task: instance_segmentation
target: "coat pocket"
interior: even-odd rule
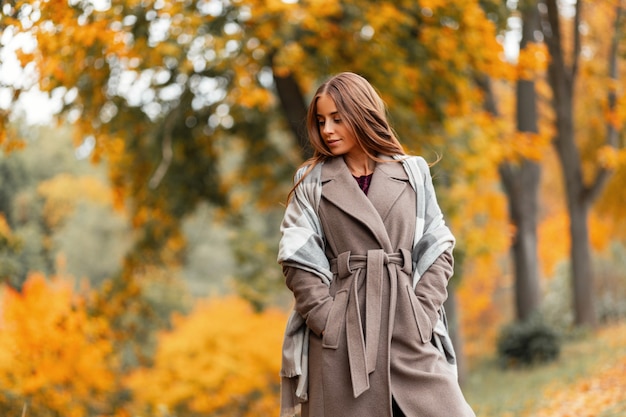
[[[406,288],[411,305],[414,316],[420,336],[422,343],[428,343],[431,341],[433,332],[432,324],[428,316],[424,310],[416,295],[415,295],[412,286],[406,286]]]
[[[338,348],[340,332],[343,327],[345,319],[345,312],[347,307],[348,297],[348,289],[338,291],[335,295],[332,306],[327,319],[322,342],[322,346],[325,348],[334,349]]]

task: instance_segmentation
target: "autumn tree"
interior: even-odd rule
[[[511,254],[513,263],[514,279],[515,316],[519,320],[525,320],[538,310],[541,298],[538,261],[537,234],[539,207],[540,166],[537,156],[541,154],[541,138],[539,130],[537,95],[535,85],[538,72],[545,60],[540,58],[542,51],[537,46],[536,35],[539,23],[537,1],[521,1],[517,6],[520,29],[519,54],[516,58],[517,68],[515,79],[515,131],[501,133],[508,139],[500,138],[505,142],[504,146],[510,149],[499,165],[499,173],[508,203],[508,212],[513,231]],[[488,77],[481,76],[480,81],[485,94],[485,109],[496,118],[505,118],[508,114],[502,114],[499,108],[497,94],[493,91],[492,82]]]
[[[281,349],[283,328],[287,317],[284,312],[270,309],[257,314],[250,304],[236,296],[199,302],[188,316],[174,316],[172,330],[160,334],[158,348],[153,367],[136,370],[128,379],[127,384],[134,394],[136,411],[140,414],[146,412],[164,412],[179,415],[202,415],[244,417],[278,414],[280,355],[275,354]]]
[[[579,138],[576,133],[577,129],[576,119],[574,115],[576,91],[583,50],[584,31],[584,1],[577,1],[571,7],[571,20],[565,20],[562,8],[556,0],[545,0],[541,18],[543,35],[550,55],[548,70],[548,78],[553,97],[552,104],[555,116],[555,135],[553,141],[559,160],[564,180],[569,218],[569,231],[571,239],[570,257],[574,300],[575,322],[579,325],[596,325],[596,318],[593,303],[593,278],[588,223],[589,210],[602,191],[610,177],[613,166],[601,163],[592,164],[594,172],[586,174],[583,168],[583,157],[581,153],[581,142],[590,138]],[[607,5],[613,8],[613,23],[610,27],[610,44],[605,73],[607,81],[605,85],[607,119],[604,125],[606,130],[600,143],[596,143],[595,154],[611,153],[618,147],[620,121],[616,111],[617,90],[614,84],[619,78],[618,65],[620,55],[619,42],[622,37],[623,13],[622,3],[618,1],[593,6],[606,10]]]
[[[107,321],[100,317],[92,317],[88,311],[88,295],[74,293],[72,281],[60,278],[46,279],[42,274],[31,274],[20,293],[3,285],[2,292],[2,309],[0,315],[0,408],[5,415],[32,415],[41,417],[63,415],[76,417],[99,414],[113,414],[119,398],[117,374],[118,366],[117,358],[111,343],[112,333]]]

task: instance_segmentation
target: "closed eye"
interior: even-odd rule
[[[319,126],[324,126],[325,124],[325,120],[319,118],[317,122]],[[342,123],[342,119],[340,118],[336,118],[332,121],[337,124],[338,124]]]

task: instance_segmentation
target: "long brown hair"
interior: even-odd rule
[[[334,102],[341,117],[356,139],[358,145],[370,159],[379,162],[383,161],[376,155],[380,154],[389,156],[406,154],[403,147],[397,138],[387,119],[387,107],[376,90],[364,77],[350,72],[343,72],[334,76],[319,86],[309,106],[306,121],[308,137],[310,143],[314,150],[314,155],[301,166],[309,166],[301,179],[297,182],[288,194],[288,202],[295,189],[308,173],[318,164],[334,156],[321,136],[317,116],[317,100],[324,95],[328,95]]]

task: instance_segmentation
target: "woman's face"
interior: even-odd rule
[[[341,117],[337,110],[334,100],[329,95],[325,94],[317,98],[316,107],[316,112],[319,131],[322,137],[332,154],[336,156],[354,153],[364,153],[357,144],[357,140]]]

